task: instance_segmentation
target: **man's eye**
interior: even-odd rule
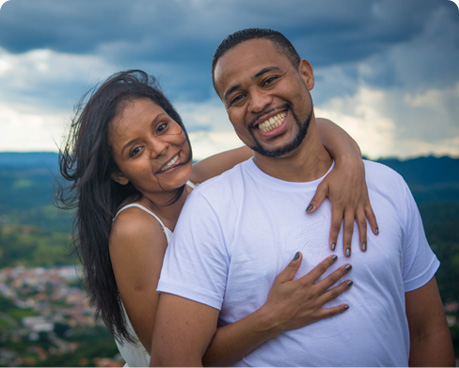
[[[278,78],[274,76],[272,77],[271,77],[267,79],[263,82],[263,85],[267,85],[271,83],[277,79]]]
[[[240,101],[241,101],[244,96],[242,95],[239,95],[235,96],[235,97],[231,99],[230,104],[231,105]]]

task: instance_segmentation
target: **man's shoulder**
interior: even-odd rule
[[[185,213],[193,215],[199,213],[199,218],[212,213],[218,216],[227,216],[231,211],[239,209],[244,197],[244,166],[242,162],[229,170],[200,184],[191,192],[186,201],[180,217]]]
[[[391,181],[394,180],[398,180],[402,181],[404,180],[400,174],[391,168],[385,165],[378,162],[367,160],[363,160],[365,166],[365,170],[367,179],[378,179],[385,178]]]
[[[372,161],[364,160],[365,166],[365,173],[368,190],[371,192],[376,192],[388,198],[391,198],[395,203],[400,202],[402,198],[406,198],[410,190],[404,178],[397,172],[393,169],[383,164]]]

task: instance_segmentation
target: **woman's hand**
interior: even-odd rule
[[[338,234],[343,222],[343,249],[345,256],[349,257],[351,254],[351,242],[353,234],[354,224],[354,219],[357,223],[359,231],[359,241],[361,250],[366,252],[367,246],[367,218],[374,234],[378,235],[379,231],[376,219],[370,203],[367,186],[366,186],[364,165],[362,160],[352,155],[347,156],[341,156],[335,160],[335,166],[318,187],[316,192],[307,209],[307,213],[312,213],[320,206],[326,197],[330,198],[332,211],[330,232],[329,237],[329,245],[331,250],[334,251],[336,247]]]
[[[237,362],[265,342],[283,332],[305,326],[322,319],[326,318],[345,312],[349,307],[345,304],[330,308],[323,308],[324,304],[334,299],[350,288],[353,284],[349,279],[333,287],[351,268],[350,265],[345,265],[318,282],[317,281],[336,260],[336,255],[328,257],[306,275],[296,280],[293,279],[302,262],[302,255],[298,252],[296,257],[289,264],[276,278],[265,303],[260,309],[233,323],[218,328],[203,358],[204,365],[213,366],[228,366]]]
[[[352,285],[352,281],[347,280],[332,288],[341,278],[351,270],[351,265],[347,264],[342,266],[322,280],[318,282],[317,281],[337,259],[336,255],[330,256],[320,263],[304,276],[296,280],[293,279],[301,264],[302,260],[302,255],[299,251],[296,256],[285,269],[276,278],[265,303],[259,311],[265,314],[274,334],[306,326],[319,320],[333,316],[344,312],[350,307],[346,304],[342,304],[331,308],[323,308],[323,305],[331,301],[349,289]]]

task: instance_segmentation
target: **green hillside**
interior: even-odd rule
[[[58,209],[53,205],[55,180],[59,179],[58,166],[58,157],[56,153],[32,153],[0,153],[0,236],[0,267],[17,264],[32,265],[61,265],[67,261],[69,237],[72,223],[72,214]],[[459,242],[458,233],[454,231],[459,221],[459,159],[444,157],[437,158],[430,156],[408,160],[386,159],[378,161],[393,168],[404,177],[411,189],[421,211],[429,241],[441,248],[447,243],[456,254],[459,253],[455,248]],[[45,258],[42,254],[49,254]]]
[[[11,266],[40,267],[44,266],[49,267],[77,264],[77,259],[70,254],[70,247],[72,219],[71,214],[57,209],[54,205],[54,183],[58,176],[57,153],[0,153],[0,244],[0,269]],[[448,309],[448,316],[459,321],[459,312],[457,307],[459,300],[459,233],[457,229],[459,222],[459,159],[447,157],[434,157],[430,156],[401,161],[396,159],[383,159],[378,161],[396,170],[404,177],[411,189],[420,209],[429,243],[441,262],[441,266],[436,276],[443,302]],[[99,356],[113,357],[117,352],[112,339],[104,328],[100,326],[85,331],[100,343],[93,345],[94,355],[85,344],[80,345],[81,349],[71,353],[50,356],[41,362],[36,356],[30,365],[90,365],[95,363],[89,358]],[[15,328],[0,314],[0,347],[4,345],[21,356],[23,349],[30,349],[32,343],[26,342],[19,344],[10,341],[10,334],[14,334]],[[459,330],[457,323],[450,327],[457,355],[459,357]],[[73,328],[71,337],[65,337],[75,343],[82,335],[81,342],[88,338],[83,332],[78,332]],[[38,342],[46,345],[47,336],[43,335]],[[11,313],[18,313],[17,309],[11,309]]]

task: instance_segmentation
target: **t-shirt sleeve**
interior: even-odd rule
[[[161,293],[169,293],[199,302],[220,310],[222,304],[226,286],[228,263],[228,258],[221,226],[214,210],[206,199],[196,189],[189,196],[182,210],[170,243],[166,252],[157,291]]]
[[[439,267],[440,263],[438,259],[432,250],[427,241],[420,213],[412,194],[404,180],[401,178],[401,191],[402,197],[398,200],[405,205],[401,211],[405,231],[403,235],[404,236],[403,243],[404,247],[403,260],[403,275],[405,292],[413,291],[423,286],[432,279]]]

